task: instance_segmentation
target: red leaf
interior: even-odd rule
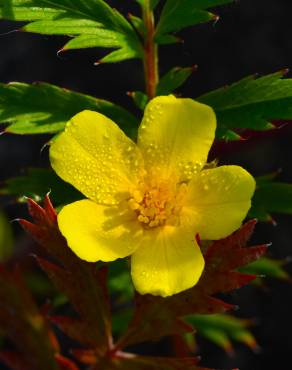
[[[72,361],[65,357],[58,354],[56,354],[55,357],[58,364],[60,370],[79,370],[79,369],[76,364],[75,365]]]
[[[119,353],[109,361],[100,363],[93,369],[96,370],[104,370],[102,369],[111,370],[209,370],[197,367],[198,359],[194,358],[172,358],[140,356],[124,353]]]
[[[0,359],[13,369],[20,370],[57,370],[57,365],[54,358],[54,349],[51,343],[51,333],[44,319],[40,313],[29,292],[21,278],[21,274],[17,271],[12,273],[7,271],[1,265],[0,270],[0,328],[10,339],[13,343],[17,351],[16,353],[8,352],[1,352]]]
[[[207,249],[205,253],[205,269],[197,285],[188,290],[170,297],[164,298],[147,295],[141,296],[137,294],[135,310],[132,321],[130,323],[127,331],[118,342],[118,348],[123,348],[131,344],[152,340],[156,340],[163,336],[180,334],[192,330],[190,326],[185,324],[181,318],[188,315],[195,314],[205,314],[222,313],[236,307],[210,296],[216,293],[226,292],[237,289],[253,280],[257,276],[244,274],[238,272],[234,270],[246,264],[256,260],[266,252],[267,246],[261,246],[245,248],[245,245],[249,239],[255,227],[256,221],[252,220],[247,223],[240,229],[227,238],[212,243]]]
[[[35,223],[31,223],[25,220],[20,220],[21,224],[28,233],[43,246],[53,262],[49,262],[47,259],[36,257],[40,265],[59,290],[65,293],[74,308],[79,315],[79,319],[71,322],[71,327],[65,323],[65,319],[58,324],[63,326],[66,333],[74,339],[78,339],[81,344],[95,346],[101,355],[107,352],[111,343],[111,319],[108,294],[106,287],[106,269],[102,268],[98,270],[94,265],[81,260],[70,250],[65,239],[58,230],[57,221],[57,216],[48,196],[46,196],[43,208],[33,201],[29,199],[28,201],[30,213]]]

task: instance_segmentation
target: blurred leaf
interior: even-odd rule
[[[63,205],[85,198],[82,194],[72,186],[59,178],[52,170],[40,168],[36,168],[34,169],[28,169],[26,175],[8,179],[5,184],[0,190],[0,194],[4,194],[16,196],[21,200],[26,201],[26,197],[30,197],[36,200],[43,199],[50,191],[50,196],[56,205]]]
[[[143,19],[142,19],[138,17],[133,15],[134,14],[129,14],[128,16],[131,22],[135,28],[142,37],[145,37],[147,30],[146,32],[146,28]]]
[[[159,95],[168,95],[170,94],[184,83],[190,76],[194,71],[197,68],[193,66],[194,67],[188,67],[184,68],[180,67],[176,67],[170,70],[167,74],[162,77],[158,84],[156,94]]]
[[[152,10],[155,9],[155,8],[158,4],[160,1],[161,0],[150,0],[150,7]],[[147,1],[149,2],[149,0],[136,0],[141,6],[144,6],[146,2]]]
[[[258,178],[256,190],[252,202],[252,207],[249,213],[249,216],[258,218],[261,221],[268,222],[273,221],[271,213],[275,213],[292,214],[292,184],[286,183],[274,182],[272,177],[271,179],[267,178]]]
[[[222,348],[231,354],[233,350],[232,345],[232,341],[238,341],[243,343],[253,349],[257,349],[257,344],[253,335],[248,329],[250,325],[250,321],[237,318],[230,315],[214,314],[216,315],[195,315],[187,317],[187,321],[193,325],[196,329],[196,333],[206,338]]]
[[[198,360],[195,358],[171,358],[143,356],[123,357],[121,356],[114,359],[108,363],[103,363],[101,367],[96,367],[95,370],[99,369],[114,370],[183,370],[212,370],[210,369],[202,368],[198,366]]]
[[[115,336],[119,336],[124,332],[125,332],[130,321],[132,312],[131,311],[128,307],[127,309],[120,310],[113,315],[112,320],[112,325],[113,333]]]
[[[229,130],[236,129],[267,130],[275,127],[270,123],[274,120],[283,119],[292,119],[292,79],[282,79],[283,75],[288,71],[281,71],[276,73],[258,78],[253,77],[255,76],[248,77],[228,87],[224,87],[204,95],[196,99],[200,102],[204,103],[212,107],[216,114],[218,123],[217,134],[218,138],[227,138]]]
[[[206,9],[217,6],[233,2],[235,0],[179,0],[181,1],[173,0],[167,0],[163,8],[161,16],[157,26],[156,37],[166,33],[178,31],[186,27],[214,20],[218,17],[213,14],[208,12],[207,13]]]
[[[286,261],[278,260],[273,259],[264,257],[259,260],[252,263],[240,269],[241,272],[253,274],[266,277],[284,280],[288,280],[291,278],[290,277],[286,270],[282,267],[287,263]]]
[[[122,347],[145,341],[156,340],[164,336],[171,335],[180,334],[193,331],[192,327],[181,319],[182,317],[194,314],[207,314],[222,313],[234,307],[218,299],[213,298],[212,295],[237,289],[253,280],[257,276],[239,273],[235,270],[260,258],[266,251],[266,245],[244,248],[254,229],[256,222],[251,220],[239,230],[227,238],[213,242],[207,249],[204,255],[205,259],[205,269],[197,285],[188,290],[170,297],[165,298],[148,295],[141,296],[137,294],[135,311],[127,331],[118,342]],[[155,326],[156,330],[152,330]]]
[[[177,43],[182,41],[181,38],[178,37],[170,34],[164,34],[155,37],[155,42],[160,45],[165,45]]]
[[[132,300],[134,295],[134,290],[128,266],[127,261],[123,259],[119,259],[111,263],[109,267],[109,287],[112,294],[117,295],[120,301],[128,302]]]
[[[127,59],[141,57],[142,50],[138,37],[128,21],[115,9],[112,9],[104,0],[88,0],[85,2],[79,0],[0,0],[0,18],[17,21],[31,21],[20,30],[49,35],[66,35],[74,38],[62,48],[62,51],[72,49],[99,47],[120,49],[119,58],[107,57],[101,61],[106,62],[121,61]]]
[[[16,347],[17,352],[0,352],[0,360],[14,370],[59,370],[55,358],[55,350],[50,340],[53,336],[46,324],[35,303],[30,293],[21,278],[21,274],[18,272],[11,273],[6,270],[0,265],[0,329],[6,334]]]
[[[57,215],[47,195],[44,201],[44,208],[42,208],[36,203],[29,199],[28,202],[30,214],[35,223],[31,223],[25,220],[20,220],[21,226],[31,235],[44,247],[50,258],[59,263],[57,264],[44,258],[37,257],[38,262],[58,289],[66,295],[75,310],[78,314],[78,318],[64,317],[56,317],[52,318],[53,322],[70,337],[78,342],[82,345],[96,349],[96,354],[102,356],[108,352],[111,339],[111,318],[108,298],[106,288],[106,271],[104,268],[98,269],[94,265],[81,260],[74,254],[68,246],[66,241],[59,231],[57,225]]]
[[[12,228],[11,224],[4,213],[0,211],[0,261],[2,262],[7,260],[13,253],[13,235]]]
[[[114,104],[104,100],[81,94],[52,85],[45,83],[37,83],[32,85],[17,82],[8,84],[0,84],[0,122],[9,124],[5,131],[11,133],[22,134],[55,133],[63,130],[67,121],[73,116],[83,110],[87,109],[99,112],[107,116],[116,122],[128,135],[132,137],[138,125],[137,119],[126,110]]]
[[[142,92],[138,91],[133,91],[135,92],[129,92],[128,94],[133,100],[136,106],[143,111],[144,111],[145,108],[149,100],[147,95]]]

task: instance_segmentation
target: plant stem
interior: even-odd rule
[[[158,67],[158,48],[154,41],[155,31],[155,26],[154,15],[150,5],[150,0],[145,0],[145,5],[143,5],[143,17],[144,23],[146,27],[146,31],[144,47],[144,69],[146,92],[150,100],[156,96],[156,89],[158,82],[159,78]]]

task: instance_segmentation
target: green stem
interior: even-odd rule
[[[159,80],[158,65],[158,48],[154,41],[155,33],[155,24],[153,11],[151,9],[150,4],[150,0],[145,0],[145,5],[143,5],[143,17],[144,23],[146,27],[146,33],[144,47],[144,72],[145,80],[146,92],[150,100],[156,96],[156,88]]]

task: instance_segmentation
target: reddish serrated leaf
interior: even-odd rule
[[[55,225],[57,222],[57,214],[54,208],[48,195],[46,195],[44,199],[44,205],[43,203],[45,214],[46,212],[47,220],[50,221],[51,225]]]
[[[35,222],[37,224],[41,224],[39,225],[46,224],[48,220],[47,216],[46,211],[33,200],[30,198],[27,199],[28,209],[29,213]]]
[[[34,224],[24,220],[20,220],[21,226],[37,241],[44,247],[47,253],[54,262],[50,262],[46,259],[37,257],[38,262],[59,290],[65,293],[74,308],[79,315],[79,319],[74,322],[76,326],[69,329],[68,324],[66,327],[66,333],[76,339],[77,333],[79,342],[84,345],[90,345],[96,347],[101,355],[107,352],[111,343],[111,319],[108,294],[106,287],[106,268],[97,269],[94,265],[81,260],[74,254],[68,246],[66,241],[58,229],[57,220],[57,216],[48,196],[46,196],[44,202],[44,209],[32,200],[28,200],[30,213],[34,220]],[[65,330],[65,321],[62,322]]]
[[[59,366],[59,369],[62,370],[79,370],[79,367],[69,359],[65,357],[58,354],[57,355],[56,353],[55,358]]]
[[[130,354],[124,353],[117,353],[117,355],[108,361],[97,364],[92,370],[99,370],[103,369],[110,370],[211,370],[198,367],[198,358],[178,358],[138,356]]]
[[[98,360],[96,352],[93,350],[75,349],[74,349],[71,351],[73,356],[81,363],[83,364],[92,366],[97,364]]]
[[[218,268],[222,271],[237,269],[240,267],[244,266],[253,262],[257,260],[267,252],[267,245],[263,245],[259,246],[251,247],[235,250],[234,250],[230,256],[224,260],[222,262]]]
[[[21,278],[21,273],[16,270],[13,273],[6,270],[1,265],[0,272],[0,328],[10,339],[13,343],[18,353],[13,354],[8,352],[3,352],[0,358],[7,364],[14,369],[29,370],[38,370],[41,368],[44,370],[58,370],[54,357],[54,349],[51,343],[50,336],[50,330],[34,302],[30,293]]]
[[[191,330],[190,326],[184,326],[184,322],[178,318],[193,314],[207,314],[222,313],[227,311],[236,307],[211,296],[216,293],[227,292],[237,289],[253,280],[255,276],[240,273],[234,270],[257,259],[265,253],[267,248],[266,246],[249,247],[244,246],[250,238],[257,221],[253,220],[247,223],[240,229],[227,238],[212,243],[207,249],[205,253],[205,269],[197,285],[188,290],[173,296],[165,298],[151,296],[147,295],[143,296],[137,295],[134,315],[126,333],[122,336],[117,345],[120,349],[132,344],[152,340],[156,340],[162,336],[180,334]]]
[[[66,316],[56,316],[50,318],[51,322],[55,324],[62,331],[69,337],[78,342],[90,348],[95,348],[97,344],[96,335],[92,329],[92,327],[88,326],[88,323],[79,319],[73,318]]]
[[[219,272],[213,276],[206,274],[203,278],[202,284],[205,283],[208,288],[208,294],[223,293],[231,291],[239,288],[250,283],[252,281],[258,276],[254,275],[250,275],[233,271],[227,271],[223,272]]]
[[[254,231],[257,221],[255,220],[251,220],[246,223],[238,230],[226,238],[213,242],[208,248],[204,256],[207,263],[211,259],[216,260],[217,255],[222,263],[222,256],[226,257],[229,256],[230,252],[236,249],[244,248],[251,237]]]

